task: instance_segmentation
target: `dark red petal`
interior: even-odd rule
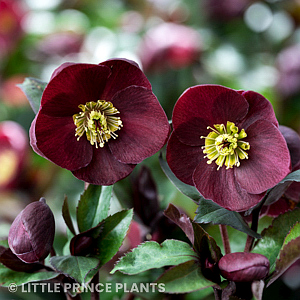
[[[45,158],[46,158],[42,152],[38,149],[37,144],[35,132],[35,129],[37,114],[31,124],[31,126],[29,130],[30,144],[34,151],[41,156]]]
[[[263,194],[258,195],[250,194],[244,189],[238,183],[235,178],[233,169],[228,169],[224,166],[217,170],[217,165],[213,162],[209,166],[206,159],[201,160],[194,172],[193,177],[194,185],[204,197],[204,198],[212,200],[219,205],[229,210],[234,211],[244,211],[256,205],[263,198]]]
[[[112,100],[113,105],[120,111],[120,117],[124,126],[117,132],[118,136],[116,140],[111,139],[108,143],[109,147],[115,158],[121,162],[126,163],[136,164],[153,155],[163,147],[167,140],[170,128],[166,115],[154,94],[149,90],[143,87],[131,86],[117,93]]]
[[[300,182],[293,182],[286,191],[285,194],[285,195],[287,198],[292,200],[299,204],[300,200]]]
[[[54,70],[54,71],[51,76],[50,81],[57,75],[65,68],[72,65],[76,64],[78,63],[71,62],[68,62],[64,63]]]
[[[71,116],[81,111],[78,106],[87,102],[99,100],[105,87],[107,79],[110,73],[110,69],[104,66],[101,66],[89,64],[73,64],[73,65],[66,67],[49,82],[43,94],[41,102],[41,109],[44,114],[55,117],[60,117]]]
[[[148,89],[151,89],[151,85],[149,81],[142,71],[135,62],[129,60],[123,59],[112,59],[106,61],[99,64],[101,66],[105,66],[109,67],[111,71],[111,75],[110,75],[106,84],[105,89],[102,95],[102,100],[108,100],[112,99],[115,94],[119,91],[129,86],[133,85],[142,86]]]
[[[94,148],[94,152],[92,160],[90,164],[85,167],[72,172],[77,178],[86,182],[97,185],[111,185],[127,176],[131,173],[135,166],[136,165],[130,164],[123,164],[116,160],[110,151],[106,144],[103,148]]]
[[[274,186],[282,180],[290,171],[290,156],[285,139],[284,138],[276,126],[267,121],[259,120],[247,128],[247,138],[245,139],[250,145],[250,150],[248,152],[249,160],[242,160],[240,167],[234,168],[235,176],[241,187],[245,189],[248,193],[259,194]]]
[[[267,215],[274,218],[279,216],[279,215],[291,210],[293,210],[295,207],[296,203],[285,198],[280,198],[279,200],[269,206],[263,206],[267,208]]]
[[[170,137],[167,146],[166,158],[169,166],[176,177],[185,183],[190,185],[194,185],[192,177],[193,173],[199,162],[204,156],[203,152],[201,147],[189,146],[181,143],[177,137],[175,132],[173,132]]]
[[[275,115],[274,110],[271,103],[264,97],[256,92],[250,91],[241,92],[241,95],[248,101],[249,105],[249,110],[247,116],[242,125],[244,129],[245,129],[252,124],[258,120],[264,120],[268,121],[272,123],[276,126],[278,126],[278,122]]]
[[[298,162],[300,162],[300,137],[298,133],[294,130],[286,126],[284,126],[280,125],[279,128],[280,131],[284,137],[287,143],[288,148],[290,152],[292,167],[293,168],[295,167]]]
[[[38,149],[37,153],[42,152],[43,156],[63,168],[70,170],[75,170],[83,167],[89,164],[92,158],[93,151],[93,147],[87,139],[83,135],[78,142],[75,136],[75,127],[72,117],[56,118],[47,116],[39,113],[36,119],[35,128],[35,134],[31,133],[31,140],[34,150]]]
[[[212,126],[215,124],[225,124],[229,121],[237,123],[245,117],[248,111],[248,102],[240,94],[233,90],[219,85],[199,85],[187,89],[180,97],[175,105],[172,118],[174,128],[179,139],[184,143],[193,146],[201,145],[204,143],[200,136],[207,136],[210,131],[206,126]]]

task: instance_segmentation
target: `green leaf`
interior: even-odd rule
[[[165,289],[165,293],[187,293],[206,288],[211,287],[216,284],[206,279],[201,273],[201,271],[198,265],[194,260],[190,260],[171,268],[164,273],[157,281],[158,284],[163,282]]]
[[[111,273],[118,271],[131,275],[136,274],[151,269],[160,268],[165,266],[176,265],[191,260],[197,260],[197,255],[193,250],[187,243],[177,240],[165,240],[162,244],[152,241],[148,241],[138,246],[121,258],[115,266]]]
[[[77,211],[77,219],[79,231],[82,232],[86,231],[93,227],[97,226],[100,222],[108,216],[108,212],[110,207],[110,202],[112,195],[112,186],[99,186],[90,184],[81,196],[78,204]]]
[[[39,79],[29,77],[25,79],[23,83],[18,85],[24,93],[28,99],[31,106],[35,114],[39,111],[42,95],[44,90],[47,85],[47,83],[39,80]]]
[[[74,279],[81,284],[87,284],[92,279],[99,269],[100,263],[98,259],[93,257],[75,256],[55,256],[50,258],[50,262],[54,269],[58,272]]]
[[[199,201],[199,205],[196,211],[196,215],[193,222],[202,223],[208,223],[217,224],[228,225],[255,238],[260,238],[261,236],[257,233],[250,229],[247,224],[239,213],[234,211],[230,211],[226,209],[221,207],[217,204],[210,200],[203,199]]]
[[[269,259],[270,263],[270,274],[275,270],[275,264],[278,257],[281,249],[284,244],[286,237],[294,226],[300,219],[300,209],[297,208],[292,211],[282,214],[273,220],[272,225],[265,229],[262,233],[262,239],[258,241],[254,248],[252,252],[257,253],[264,255]]]
[[[33,282],[52,279],[58,276],[59,274],[55,272],[51,272],[45,271],[33,273],[20,272],[14,271],[5,267],[4,265],[0,264],[0,286],[8,287],[9,285],[13,283],[19,286],[20,285],[25,284],[29,282]]]
[[[72,220],[70,213],[68,204],[67,197],[65,196],[62,208],[62,215],[65,222],[68,228],[74,235],[76,234],[75,231]]]
[[[160,165],[165,174],[178,190],[185,195],[196,202],[197,202],[201,199],[204,199],[195,187],[184,183],[177,178],[171,170],[167,163],[167,161],[163,158],[162,154],[160,154],[159,159]]]
[[[117,213],[105,219],[104,222],[101,233],[100,234],[96,241],[96,246],[98,250],[97,258],[99,258],[101,262],[101,266],[110,260],[118,251],[121,246],[129,228],[133,215],[133,210],[132,209],[128,210],[124,210]]]
[[[275,263],[275,270],[270,279],[267,286],[268,286],[272,283],[284,273],[294,262],[300,258],[300,223],[297,222],[286,237],[284,241],[284,243],[280,251],[279,256]]]

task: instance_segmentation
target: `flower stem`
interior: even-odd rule
[[[223,224],[219,225],[219,227],[223,243],[225,254],[227,254],[231,253],[231,250],[229,240],[228,233],[226,225],[221,225]]]
[[[255,232],[257,232],[258,227],[259,217],[261,207],[260,207],[257,209],[253,210],[252,215],[252,220],[251,229]],[[254,241],[254,237],[253,237],[249,235],[248,234],[245,247],[244,252],[250,252],[252,249]]]
[[[94,287],[92,292],[91,293],[91,300],[100,300],[100,295],[99,290],[98,292],[96,288],[95,290],[95,288],[99,282],[99,271],[98,271],[93,278],[91,282],[93,287]]]

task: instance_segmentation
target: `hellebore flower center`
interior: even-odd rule
[[[205,146],[202,147],[204,154],[207,154],[203,157],[208,158],[207,164],[211,164],[214,160],[218,167],[218,171],[225,163],[226,169],[233,168],[233,166],[240,167],[240,160],[248,159],[248,155],[246,151],[250,149],[250,143],[241,140],[248,136],[243,128],[239,133],[238,127],[232,122],[227,121],[226,127],[224,124],[215,124],[213,129],[210,125],[207,129],[213,130],[205,137],[203,136],[199,137],[205,139]]]
[[[96,102],[88,102],[84,105],[82,104],[78,106],[82,111],[77,114],[73,115],[73,120],[76,127],[76,131],[75,136],[78,136],[77,141],[85,134],[88,141],[90,141],[91,145],[95,145],[98,149],[98,144],[102,148],[107,141],[111,138],[115,139],[119,136],[114,131],[120,130],[123,125],[120,117],[114,116],[119,113],[120,113],[113,105],[111,102],[103,100],[99,100]]]

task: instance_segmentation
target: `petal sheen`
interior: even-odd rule
[[[290,171],[290,156],[285,139],[275,125],[267,121],[263,121],[259,120],[247,128],[247,140],[250,145],[250,149],[248,152],[249,160],[242,160],[240,167],[234,168],[234,172],[237,180],[242,188],[243,188],[250,193],[257,194],[261,193],[274,186],[282,180]]]
[[[247,91],[245,92],[240,92],[243,97],[248,101],[249,105],[249,111],[245,120],[242,125],[244,129],[245,129],[252,124],[258,120],[264,120],[268,121],[272,123],[276,126],[278,126],[278,122],[275,115],[274,110],[271,103],[264,97],[261,95],[255,92],[251,91]]]
[[[151,89],[151,85],[149,81],[142,71],[135,62],[129,60],[123,59],[112,59],[101,63],[100,65],[108,67],[111,71],[111,75],[110,75],[106,84],[105,89],[102,96],[104,100],[108,100],[112,99],[115,94],[119,91],[128,87],[132,85],[142,86],[148,89]]]
[[[73,175],[79,179],[92,184],[99,185],[111,185],[129,175],[134,169],[135,165],[131,164],[123,164],[116,160],[112,154],[107,146],[102,147],[104,148],[95,149],[91,163],[87,166],[83,168],[73,171]]]
[[[167,146],[166,158],[169,166],[176,177],[185,183],[190,185],[194,185],[192,177],[194,169],[195,169],[204,155],[200,147],[190,146],[181,143],[175,134],[174,130],[169,139]]]
[[[79,112],[80,110],[78,106],[87,102],[100,100],[102,94],[108,77],[110,73],[110,71],[108,67],[89,64],[74,64],[66,67],[49,82],[43,94],[41,102],[41,108],[44,114],[55,117],[60,117],[71,116]]]
[[[262,198],[264,194],[251,194],[241,187],[235,178],[233,169],[226,170],[224,166],[217,170],[217,166],[214,162],[210,165],[208,165],[205,159],[201,160],[194,172],[193,177],[194,185],[204,197],[204,198],[212,200],[219,205],[229,210],[238,212],[247,210],[252,207],[256,205]]]
[[[236,124],[244,118],[248,111],[248,102],[239,93],[234,90],[217,85],[199,85],[187,89],[180,97],[175,105],[172,118],[174,128],[176,131],[178,138],[184,143],[193,146],[202,145],[204,141],[200,139],[200,136],[206,136],[209,132],[207,126],[212,126],[215,124],[226,124],[228,120]]]
[[[170,128],[167,117],[154,94],[149,90],[143,87],[131,86],[119,92],[111,101],[120,112],[120,117],[124,126],[118,132],[118,136],[115,141],[111,139],[108,143],[109,147],[116,159],[124,163],[130,163],[135,164],[139,163],[146,158],[153,155],[163,147],[167,140]]]
[[[75,126],[71,117],[59,118],[55,118],[40,114],[39,114],[36,120],[35,127],[35,141],[33,135],[32,144],[34,145],[42,152],[44,157],[63,168],[70,170],[74,170],[85,166],[92,160],[92,147],[85,137],[82,137],[78,142],[75,136]]]

